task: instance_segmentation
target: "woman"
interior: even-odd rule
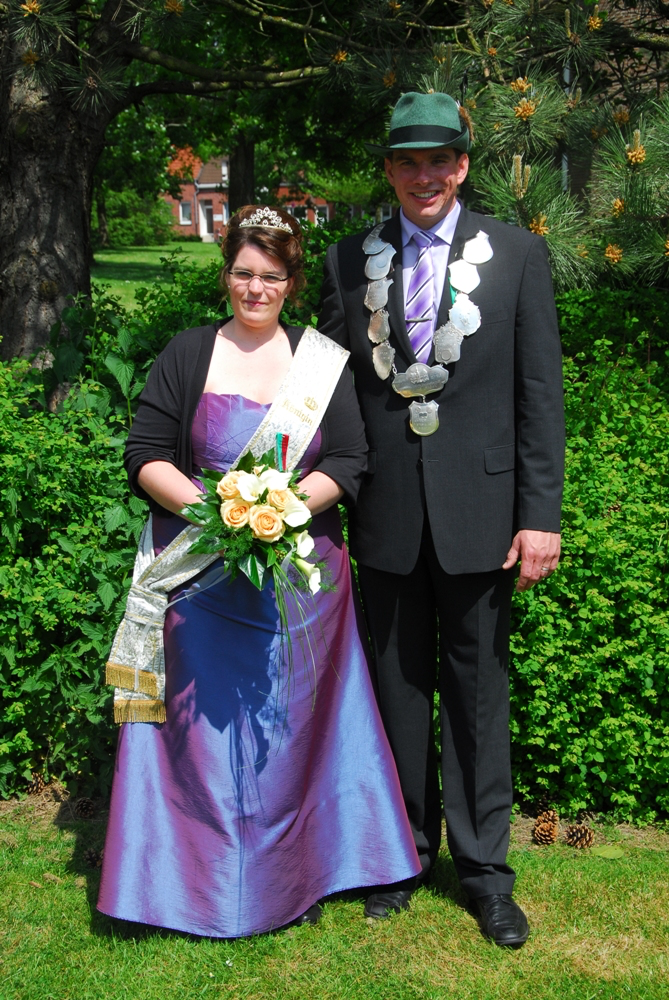
[[[367,458],[364,432],[349,370],[344,367],[320,423],[300,461],[301,485],[314,518],[310,531],[335,587],[314,597],[312,652],[294,635],[292,673],[287,684],[273,588],[255,589],[244,576],[218,582],[168,609],[164,630],[166,722],[124,724],[120,733],[98,909],[115,917],[210,936],[231,937],[263,932],[292,922],[315,923],[320,915],[319,898],[352,887],[384,885],[412,877],[420,870],[393,762],[376,707],[336,502],[354,503]],[[178,513],[199,498],[198,472],[204,467],[226,472],[245,448],[296,369],[303,329],[281,326],[280,315],[286,297],[295,295],[303,285],[301,231],[288,213],[247,206],[231,219],[223,246],[225,282],[234,316],[216,326],[187,330],[172,340],[152,368],[128,442],[125,461],[133,491],[151,502],[155,553],[165,549],[186,525]],[[305,422],[318,401],[310,398],[307,372],[302,397]],[[170,601],[196,589],[197,578],[170,594]],[[326,347],[341,350],[315,331],[308,331]]]

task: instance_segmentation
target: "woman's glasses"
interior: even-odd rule
[[[249,285],[253,278],[258,278],[266,289],[278,288],[280,284],[287,281],[289,277],[282,277],[279,275],[271,273],[258,274],[242,269],[232,269],[227,272],[237,285]]]

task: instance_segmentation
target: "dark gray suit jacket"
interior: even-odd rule
[[[541,237],[462,208],[448,262],[461,258],[464,242],[483,229],[489,236],[494,258],[478,267],[481,282],[469,297],[480,307],[482,326],[462,343],[460,360],[448,366],[450,377],[444,389],[428,398],[438,401],[440,425],[435,435],[419,438],[409,429],[409,401],[393,392],[390,380],[380,381],[372,365],[372,344],[366,336],[370,312],[363,304],[367,283],[364,272],[363,234],[349,237],[327,250],[318,329],[349,350],[370,450],[368,471],[350,522],[351,552],[361,563],[380,570],[407,575],[415,566],[427,515],[440,565],[449,574],[491,571],[502,566],[515,531],[522,528],[559,532],[564,455],[561,353],[546,243]],[[388,307],[396,367],[403,372],[415,359],[406,330],[403,304],[400,219],[396,216],[387,222],[381,236],[396,247]],[[447,285],[439,307],[438,326],[446,321],[451,301]]]

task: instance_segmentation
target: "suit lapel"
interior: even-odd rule
[[[393,283],[390,287],[387,307],[392,338],[396,345],[401,351],[408,365],[416,361],[406,329],[404,302],[402,260],[402,236],[399,212],[386,223],[380,234],[381,238],[392,244],[396,251],[392,273]]]
[[[461,258],[465,242],[477,234],[478,228],[470,213],[463,205],[462,206],[449,252],[448,265]],[[441,300],[438,311],[436,325],[436,329],[446,323],[452,303],[450,285],[448,278],[449,274],[447,268]]]

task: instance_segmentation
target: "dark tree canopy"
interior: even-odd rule
[[[569,185],[555,180],[554,167],[566,156],[568,180],[581,159],[581,194],[609,142],[609,162],[644,143],[644,101],[659,97],[668,80],[669,28],[664,0],[609,0],[607,7],[545,0],[336,0],[283,0],[56,0],[0,0],[0,328],[3,357],[39,350],[70,295],[89,291],[90,223],[96,165],[103,182],[118,166],[112,153],[102,156],[113,122],[124,110],[150,102],[146,127],[160,102],[180,113],[200,101],[199,119],[212,118],[212,133],[224,142],[236,168],[234,202],[247,199],[253,188],[250,166],[259,140],[341,178],[342,191],[362,153],[361,140],[382,136],[390,107],[404,89],[445,89],[466,101],[479,128],[478,165],[470,189],[488,209],[552,233],[555,254],[569,242],[556,239],[557,218],[583,218],[581,205],[559,201]],[[658,125],[648,149],[654,172],[647,185],[638,161],[626,205],[637,204],[636,219],[653,212],[654,239],[664,232],[655,204],[663,195],[658,161],[665,134]],[[561,258],[564,280],[576,280],[590,251],[577,227],[561,229],[579,250]],[[519,169],[521,194],[527,165],[533,178],[526,192],[509,207],[502,196]],[[625,106],[630,128],[616,139],[612,125],[617,106]],[[528,79],[528,93],[520,96],[509,88],[515,78]],[[498,183],[483,185],[480,170],[498,171]],[[597,190],[609,192],[600,170]],[[161,155],[157,141],[146,157]],[[653,190],[642,206],[644,184]]]

